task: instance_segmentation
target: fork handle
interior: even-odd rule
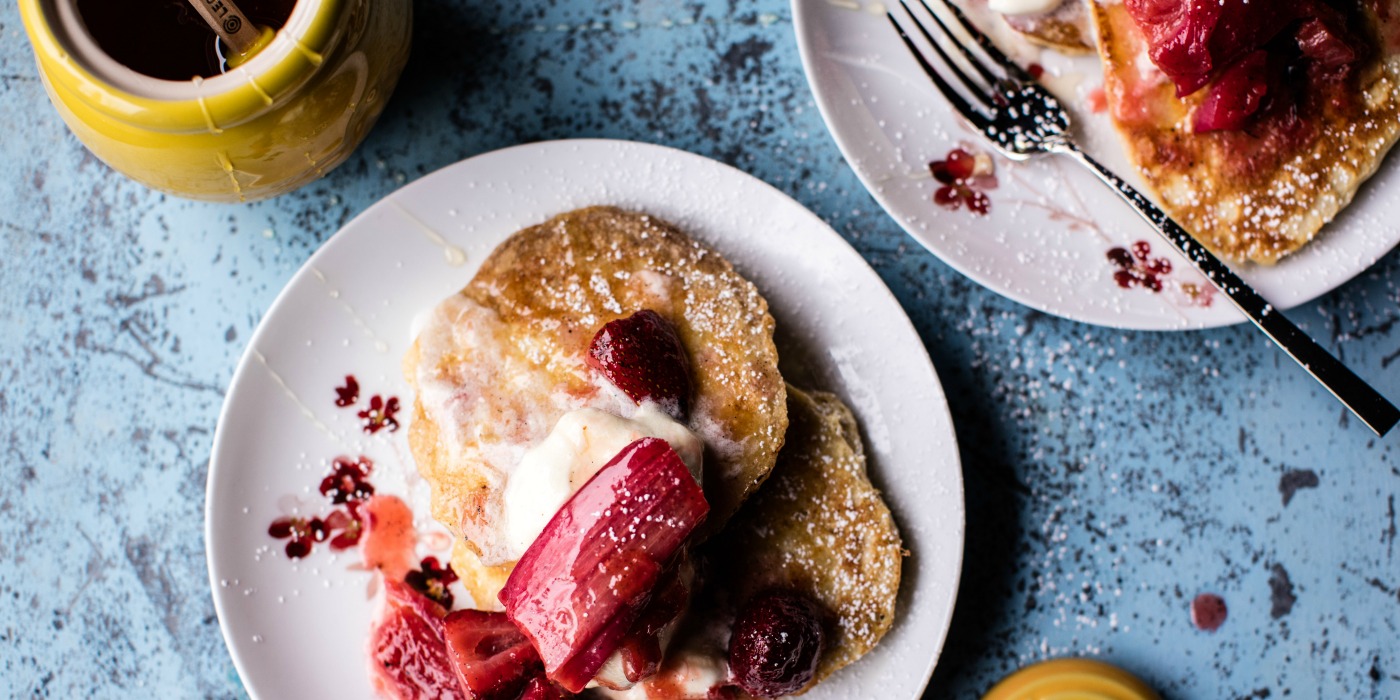
[[[1073,157],[1089,168],[1137,210],[1140,215],[1194,264],[1196,268],[1259,328],[1379,436],[1385,435],[1400,419],[1400,410],[1279,312],[1219,259],[1141,193],[1073,144],[1056,151]]]

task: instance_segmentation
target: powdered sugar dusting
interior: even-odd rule
[[[869,480],[854,415],[833,394],[808,394],[789,387],[790,420],[789,444],[768,482],[715,547],[715,561],[723,568],[726,585],[735,588],[739,600],[771,587],[791,587],[813,597],[834,614],[836,628],[818,670],[819,679],[856,660],[877,643],[893,623],[903,561],[902,542],[884,502]]]
[[[424,413],[438,432],[436,440],[443,454],[420,440],[413,445],[420,468],[435,487],[435,515],[451,528],[457,524],[488,566],[511,560],[500,544],[500,491],[527,448],[540,442],[562,414],[587,406],[628,418],[637,406],[582,362],[589,341],[605,322],[648,307],[674,321],[691,358],[696,383],[691,422],[717,458],[712,464],[719,479],[706,479],[713,510],[706,527],[719,527],[770,468],[783,436],[781,389],[772,342],[773,322],[757,289],[705,246],[644,215],[597,207],[563,215],[503,242],[464,291],[444,302],[420,337],[415,376]]]

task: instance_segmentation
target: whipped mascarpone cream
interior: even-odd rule
[[[989,0],[988,6],[991,10],[1002,14],[1015,15],[1038,14],[1049,12],[1062,4],[1063,0]]]
[[[552,517],[576,491],[625,447],[638,439],[652,437],[663,439],[675,450],[696,480],[700,483],[704,445],[699,437],[650,402],[644,402],[629,419],[594,408],[582,408],[563,414],[547,437],[526,451],[507,479],[503,494],[503,508],[505,539],[510,558],[518,559],[541,533]]]
[[[454,294],[416,322],[418,355],[416,372],[417,402],[437,427],[441,460],[426,467],[437,471],[428,479],[434,482],[433,517],[443,523],[460,523],[460,534],[474,544],[484,566],[496,566],[514,561],[524,549],[514,550],[506,544],[501,493],[526,452],[546,438],[561,415],[586,407],[626,417],[638,411],[637,404],[598,373],[589,371],[579,357],[548,346],[504,322],[497,313],[462,294]],[[472,518],[466,518],[464,488],[485,487],[489,493]]]
[[[708,700],[713,690],[728,683],[729,669],[725,656],[718,650],[708,650],[686,647],[667,655],[662,667],[656,675],[642,681],[625,690],[614,690],[604,687],[596,688],[595,693],[612,700]]]

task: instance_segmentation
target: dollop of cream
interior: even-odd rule
[[[1017,15],[1039,14],[1049,12],[1062,4],[1064,0],[989,0],[988,6],[991,10],[1002,14]]]
[[[724,656],[717,652],[707,652],[689,648],[684,648],[667,657],[657,674],[624,690],[613,690],[606,687],[597,687],[595,693],[612,700],[706,700],[713,697],[712,692],[728,682],[729,668]]]
[[[563,414],[546,438],[529,449],[509,476],[502,496],[506,543],[510,559],[518,559],[541,533],[549,521],[571,496],[626,446],[643,437],[662,438],[676,451],[692,475],[700,483],[704,445],[699,437],[650,402],[644,402],[629,419],[593,408],[583,408]]]

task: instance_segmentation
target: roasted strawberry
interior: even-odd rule
[[[519,700],[566,700],[575,696],[539,675],[529,682]]]
[[[627,446],[567,501],[517,563],[499,596],[511,621],[536,645],[549,679],[571,692],[580,692],[622,641],[650,601],[667,568],[709,511],[702,490],[673,449],[663,440],[646,437]]]
[[[372,682],[383,694],[402,700],[468,700],[468,696],[461,686],[454,672],[444,641],[444,608],[401,582],[385,580],[386,608],[371,633],[370,650]]]
[[[694,579],[694,566],[683,551],[680,560],[664,574],[651,599],[619,646],[623,675],[628,685],[641,681],[655,674],[659,668],[662,658],[661,638],[663,631],[675,624],[688,606],[691,596],[691,585]]]
[[[1209,92],[1196,113],[1194,127],[1197,133],[1221,130],[1235,130],[1243,128],[1249,120],[1263,105],[1270,89],[1268,67],[1269,58],[1267,52],[1260,50],[1252,53],[1225,70]]]
[[[824,644],[824,631],[818,606],[807,597],[791,591],[777,590],[761,594],[747,603],[736,619],[729,650],[729,661],[734,680],[739,687],[757,698],[778,697],[796,692],[812,681]]]
[[[664,317],[652,310],[642,310],[626,318],[615,320],[605,325],[592,339],[586,362],[602,373],[615,385],[635,401],[652,400],[676,420],[684,420],[688,413],[692,389],[690,362],[675,327]]]
[[[444,620],[448,656],[452,659],[458,678],[476,700],[516,700],[532,678],[543,675],[543,668],[539,656],[526,638],[504,613],[465,609],[452,612]]]

